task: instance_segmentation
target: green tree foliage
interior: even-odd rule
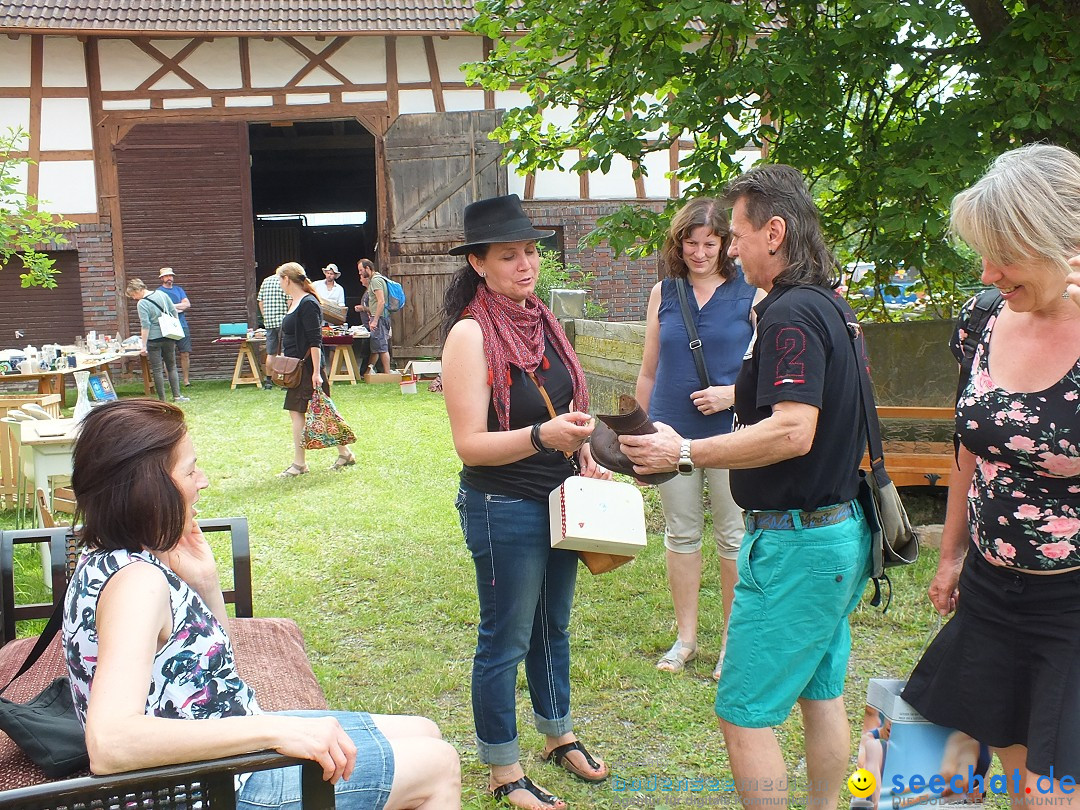
[[[1074,114],[1080,87],[1080,5],[1073,0],[897,0],[778,0],[759,4],[713,0],[613,0],[585,4],[572,0],[480,0],[471,29],[496,41],[490,59],[473,67],[471,75],[489,89],[522,88],[535,102],[507,113],[497,136],[508,144],[509,157],[528,170],[555,169],[566,149],[582,150],[572,170],[606,170],[616,154],[635,161],[680,142],[693,142],[693,151],[681,161],[677,176],[690,184],[685,197],[716,193],[740,168],[732,162],[736,148],[767,146],[768,160],[792,164],[806,173],[820,206],[826,231],[843,261],[875,261],[880,283],[901,267],[921,267],[932,309],[944,315],[977,279],[977,262],[947,240],[947,209],[952,195],[975,180],[996,154],[1026,142],[1047,141],[1080,149],[1080,119]],[[610,240],[613,249],[642,254],[655,249],[665,219],[683,200],[672,200],[662,215],[626,210],[604,220],[594,238]],[[541,120],[543,110],[562,110],[563,126]]]
[[[16,156],[26,139],[26,133],[18,128],[12,128],[0,136],[0,269],[5,268],[16,254],[20,258],[25,272],[20,277],[22,287],[39,286],[49,288],[56,288],[54,259],[39,249],[46,244],[63,244],[67,242],[61,232],[75,228],[75,223],[58,219],[53,215],[38,210],[38,200],[20,189],[22,175],[19,168],[32,163],[28,158]]]

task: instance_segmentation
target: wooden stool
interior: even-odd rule
[[[237,358],[231,383],[231,389],[235,389],[239,385],[261,385],[262,377],[257,359],[249,342],[245,341],[240,347]]]
[[[334,346],[334,350],[329,367],[329,382],[347,381],[354,385],[358,382],[358,376],[351,345],[339,344]]]

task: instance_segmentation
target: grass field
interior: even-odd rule
[[[459,462],[453,451],[441,396],[425,392],[405,397],[396,386],[335,385],[333,399],[358,434],[357,465],[340,472],[328,472],[334,450],[309,453],[310,474],[285,481],[274,476],[290,463],[290,439],[282,392],[245,387],[230,392],[226,382],[198,382],[189,390],[193,401],[185,406],[199,459],[211,482],[198,505],[203,517],[243,515],[250,521],[256,615],[293,617],[304,632],[315,671],[333,707],[431,716],[462,754],[466,807],[494,806],[485,796],[486,774],[473,753],[469,682],[477,616],[473,571],[453,506]],[[675,638],[660,538],[654,533],[645,552],[633,564],[596,578],[581,567],[572,623],[573,711],[579,736],[622,777],[730,778],[727,759],[712,707],[715,688],[709,676],[719,650],[721,604],[716,556],[707,549],[701,609],[701,656],[678,677],[657,671],[653,665]],[[855,734],[869,677],[904,677],[916,660],[936,619],[924,592],[937,562],[934,552],[926,552],[918,565],[894,573],[892,607],[884,614],[864,603],[853,616],[854,647],[846,696]],[[736,806],[731,795],[618,791],[609,784],[586,785],[538,759],[543,741],[533,728],[523,673],[519,677],[519,723],[525,772],[576,807]],[[777,730],[794,779],[805,778],[798,712]],[[662,525],[655,492],[647,497],[653,530]],[[28,570],[23,580],[28,589],[37,589],[38,575]],[[13,512],[0,513],[1,526],[13,527]],[[120,386],[121,395],[135,395],[135,389]]]

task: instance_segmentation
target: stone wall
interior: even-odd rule
[[[947,346],[953,329],[952,321],[919,321],[915,322],[864,325],[878,405],[952,407],[957,377],[957,364]],[[595,413],[615,413],[618,394],[633,394],[643,348],[645,328],[643,323],[618,323],[577,320],[569,330],[588,380],[591,399],[590,410]]]

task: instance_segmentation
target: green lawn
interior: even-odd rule
[[[274,476],[290,463],[289,428],[280,392],[246,386],[231,392],[226,382],[195,383],[185,406],[199,459],[211,482],[199,505],[203,517],[243,515],[250,521],[256,615],[295,618],[305,634],[315,672],[335,708],[432,716],[462,754],[466,806],[485,807],[486,774],[473,753],[469,682],[477,613],[472,567],[453,506],[459,463],[454,453],[440,394],[401,395],[397,386],[335,385],[334,400],[358,435],[357,465],[336,473],[325,470],[335,457],[332,450],[309,453],[310,474],[285,481]],[[712,705],[715,689],[709,676],[720,647],[719,568],[709,550],[702,599],[701,655],[680,677],[656,671],[653,664],[675,638],[660,539],[656,534],[634,564],[596,578],[581,567],[573,620],[574,715],[580,737],[622,777],[731,777]],[[918,657],[935,618],[924,592],[937,558],[928,551],[917,566],[895,573],[893,604],[886,615],[864,603],[853,616],[855,646],[849,670],[848,709],[853,722],[860,721],[868,677],[904,677]],[[526,773],[576,807],[675,806],[693,801],[688,794],[617,792],[610,785],[588,786],[538,759],[543,740],[531,727],[527,690],[520,674],[519,715]],[[805,778],[798,712],[778,731],[793,777]],[[652,528],[661,525],[654,493],[647,498]],[[13,526],[13,512],[0,513],[0,526]],[[135,387],[119,386],[122,395],[135,395]],[[717,806],[717,795],[699,797]],[[729,794],[718,805],[735,806]]]

